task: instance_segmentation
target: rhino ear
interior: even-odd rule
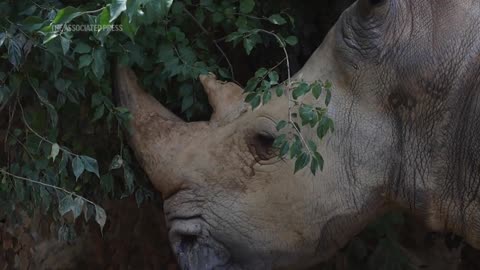
[[[211,73],[207,75],[201,75],[199,78],[203,86],[213,109],[213,113],[211,119],[211,121],[219,123],[221,125],[230,122],[239,116],[244,112],[248,110],[248,106],[244,101],[244,90],[236,84],[231,82],[223,82],[218,80],[214,74]]]

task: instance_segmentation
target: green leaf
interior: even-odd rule
[[[14,38],[9,39],[8,46],[8,58],[10,63],[16,68],[20,67],[22,56],[22,45],[18,39],[14,37]]]
[[[277,88],[276,86],[276,93],[277,97],[281,97],[284,93],[284,90],[282,86],[278,86]]]
[[[316,114],[316,112],[314,111],[312,106],[308,105],[302,105],[299,110],[300,117],[302,121],[302,125],[305,125],[311,123],[314,118],[314,117]]]
[[[310,150],[310,151],[315,152],[317,151],[317,147],[316,143],[311,140],[308,140],[307,144]]]
[[[273,144],[271,145],[275,148],[279,148],[285,143],[287,138],[286,135],[287,134],[281,134],[280,136],[276,137]]]
[[[145,3],[143,8],[142,11],[145,11],[144,15],[142,15],[142,19],[145,24],[151,24],[166,16],[168,13],[171,6],[173,2],[173,0],[166,0],[150,1],[150,0]]]
[[[110,165],[110,170],[113,170],[121,168],[123,165],[123,160],[121,156],[119,155],[115,155]]]
[[[51,24],[52,25],[59,25],[68,23],[75,18],[84,14],[84,13],[78,10],[77,8],[69,6],[58,11],[56,15]]]
[[[278,14],[274,14],[269,17],[269,21],[274,24],[278,25],[282,25],[288,22],[282,17],[282,16]]]
[[[269,70],[265,68],[261,68],[257,70],[255,74],[255,77],[262,79],[267,75],[268,71]]]
[[[68,194],[69,195],[65,195],[58,203],[58,210],[61,216],[63,216],[70,211],[71,211],[74,206],[74,201],[72,195]]]
[[[89,66],[92,62],[92,56],[88,54],[84,54],[79,57],[79,64],[78,68],[80,69],[84,67]]]
[[[325,115],[321,120],[317,129],[317,135],[319,138],[323,138],[328,132],[330,129],[333,133],[334,129],[334,124],[332,119]]]
[[[83,163],[81,158],[78,156],[77,156],[73,159],[72,163],[72,167],[74,174],[76,178],[77,181],[80,176],[81,176],[85,169],[85,167]]]
[[[124,14],[121,18],[121,23],[123,31],[133,42],[135,36],[137,32],[139,27],[135,25],[135,24],[132,20],[132,22],[129,21],[128,16]]]
[[[81,158],[83,162],[85,170],[86,170],[89,172],[93,173],[99,178],[100,178],[98,165],[97,160],[87,156],[81,156]]]
[[[324,160],[322,156],[317,152],[316,153],[315,151],[314,156],[319,165],[320,170],[323,171],[324,165]]]
[[[66,169],[70,155],[65,151],[63,151],[62,154],[62,158],[58,167],[59,173],[62,173]]]
[[[56,143],[55,142],[52,146],[51,151],[49,158],[52,158],[54,162],[55,160],[55,159],[58,155],[60,150],[60,146]]]
[[[40,17],[36,16],[30,16],[21,22],[22,28],[24,30],[30,32],[36,31],[42,28],[45,22],[45,20]],[[0,41],[0,45],[1,47],[1,43]]]
[[[191,108],[192,107],[194,103],[194,99],[193,95],[188,95],[182,99],[182,106],[181,111],[184,112]]]
[[[302,153],[297,159],[295,163],[295,168],[294,173],[295,173],[301,170],[307,166],[309,164],[310,160],[310,156],[306,153]]]
[[[326,81],[324,87],[327,89],[331,89],[332,87],[333,86],[331,81]]]
[[[94,116],[92,120],[92,122],[94,122],[100,119],[104,114],[105,110],[105,106],[101,105],[97,107],[95,111]]]
[[[327,92],[325,100],[325,105],[328,106],[329,106],[330,102],[331,102],[332,94],[330,89],[328,88],[326,88],[326,92]]]
[[[293,90],[292,95],[295,100],[304,95],[309,91],[309,86],[308,84],[303,82],[304,83],[301,83]]]
[[[76,236],[75,228],[72,225],[62,224],[58,230],[57,235],[58,240],[61,241],[65,242],[67,241],[71,241],[75,240]]]
[[[44,104],[47,106],[47,110],[49,114],[51,126],[54,127],[56,127],[58,122],[58,116],[57,112],[53,106],[54,105],[48,104]]]
[[[246,92],[251,92],[255,91],[255,90],[260,82],[261,81],[257,78],[256,77],[252,78],[248,81],[246,86],[245,89]]]
[[[102,26],[106,26],[110,25],[110,19],[111,19],[110,15],[110,11],[108,7],[107,7],[102,10],[102,12],[98,15],[97,19],[97,23]]]
[[[3,45],[6,39],[6,35],[7,36],[5,32],[0,32],[0,47]]]
[[[134,189],[134,174],[130,167],[128,166],[124,166],[124,176],[126,193],[129,195],[133,193]]]
[[[231,79],[232,77],[229,71],[226,70],[228,69],[223,68],[219,68],[218,71],[219,74],[222,78],[227,79]]]
[[[243,34],[239,32],[233,32],[228,35],[227,34],[226,41],[229,42],[236,41],[242,38],[243,36]]]
[[[91,47],[87,44],[83,42],[75,42],[76,46],[74,50],[74,52],[76,52],[82,54],[89,53],[91,51]]]
[[[311,86],[312,90],[311,89],[313,96],[316,98],[314,99],[318,99],[320,97],[322,90],[321,84],[317,82],[315,83]]]
[[[93,51],[93,59],[92,70],[95,76],[100,80],[103,76],[105,71],[105,67],[106,53],[104,48],[98,48]]]
[[[281,148],[279,155],[280,157],[284,157],[289,151],[290,147],[289,149],[290,146],[288,142],[285,142]]]
[[[127,9],[126,2],[127,4],[127,0],[112,0],[110,8],[110,19],[109,21],[110,23],[114,21],[121,13]]]
[[[255,45],[255,41],[254,40],[249,38],[245,38],[243,44],[246,51],[247,55],[251,55],[250,54],[253,49]]]
[[[288,45],[293,46],[297,45],[298,43],[298,38],[294,36],[290,36],[286,38],[285,41]]]
[[[294,141],[290,148],[290,157],[293,158],[300,154],[301,153],[302,145],[301,141],[300,140],[297,135]]]
[[[252,109],[256,109],[261,103],[261,97],[260,95],[256,95],[252,100],[251,102],[250,100],[250,104],[252,107]]]
[[[102,232],[103,232],[103,229],[106,223],[107,216],[105,210],[101,207],[97,205],[95,205],[95,220],[100,227]]]
[[[310,166],[310,170],[313,175],[316,175],[316,173],[319,167],[318,161],[314,158],[312,158]]]
[[[128,0],[127,3],[127,8],[126,12],[128,16],[130,21],[133,19],[134,15],[138,14],[140,12],[138,11],[143,12],[140,8],[143,1],[144,0]]]
[[[72,208],[71,208],[74,218],[75,219],[79,217],[82,212],[84,204],[84,200],[82,198],[78,197],[76,197],[73,201]]]
[[[140,207],[144,201],[145,199],[145,194],[142,189],[138,189],[135,193],[135,197],[137,205],[137,207]]]
[[[240,11],[241,13],[245,13],[247,14],[252,12],[255,6],[255,1],[253,0],[240,0]]]
[[[48,34],[44,37],[43,44],[47,44],[50,41],[56,38],[57,36],[58,38],[58,33],[56,32],[48,32],[50,33],[46,33]]]
[[[279,131],[286,127],[288,123],[287,121],[283,120],[282,120],[278,122],[276,126],[277,131]]]
[[[274,85],[278,84],[279,78],[279,76],[277,72],[275,71],[273,71],[268,74],[270,80],[270,84],[273,85]]]
[[[263,97],[262,98],[263,105],[267,104],[270,101],[272,97],[271,91],[270,90],[266,90],[264,93]]]
[[[100,180],[102,188],[106,194],[112,194],[114,189],[114,181],[113,176],[109,173],[110,174],[102,175],[102,176]]]
[[[66,38],[62,36],[60,40],[61,41],[61,45],[63,52],[63,53],[65,56],[68,52],[70,48],[71,40]]]

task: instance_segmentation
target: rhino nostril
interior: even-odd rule
[[[186,250],[186,248],[192,248],[197,243],[199,239],[202,234],[202,227],[200,223],[194,222],[190,220],[184,221],[186,220],[180,220],[176,219],[178,220],[174,220],[169,234],[172,244],[176,245],[182,251]]]
[[[183,247],[187,247],[192,246],[197,242],[198,238],[198,236],[194,235],[182,235],[180,236],[181,246]]]

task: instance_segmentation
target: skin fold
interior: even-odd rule
[[[321,141],[306,131],[302,136],[316,141],[325,161],[325,169],[314,177],[307,169],[294,174],[294,160],[279,158],[271,143],[280,134],[275,127],[277,122],[288,117],[288,97],[275,98],[267,104],[253,111],[244,103],[243,90],[237,85],[216,80],[214,74],[200,77],[214,111],[210,121],[186,123],[168,111],[137,84],[134,73],[126,67],[116,66],[115,90],[120,104],[132,112],[130,144],[149,178],[165,199],[164,207],[172,247],[182,269],[302,269],[326,260],[341,248],[371,220],[393,207],[409,209],[433,230],[453,232],[462,236],[474,247],[480,248],[480,224],[478,192],[480,188],[480,103],[479,99],[480,1],[455,0],[360,0],[343,13],[322,44],[293,79],[299,81],[331,80],[334,86],[333,97],[327,113],[335,121],[335,132]],[[313,98],[307,96],[305,102],[314,102]]]

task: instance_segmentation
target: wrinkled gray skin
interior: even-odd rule
[[[121,103],[132,111],[133,116],[130,143],[147,174],[166,200],[164,206],[173,250],[177,256],[182,269],[301,269],[324,261],[341,248],[371,220],[392,207],[402,207],[411,210],[433,230],[454,232],[463,236],[475,247],[480,247],[480,224],[478,191],[480,187],[480,104],[478,93],[480,78],[480,1],[454,0],[359,0],[344,13],[318,49],[294,79],[310,82],[317,80],[332,80],[335,89],[328,113],[335,120],[336,132],[317,144],[327,163],[325,170],[315,177],[307,169],[294,175],[292,160],[279,160],[271,146],[272,139],[278,135],[274,123],[287,117],[288,105],[286,97],[276,99],[253,112],[243,104],[242,90],[234,84],[216,81],[212,75],[200,77],[215,112],[209,122],[185,123],[165,109],[137,85],[134,74],[127,68],[117,67],[116,89]],[[306,139],[315,136],[305,133]]]

